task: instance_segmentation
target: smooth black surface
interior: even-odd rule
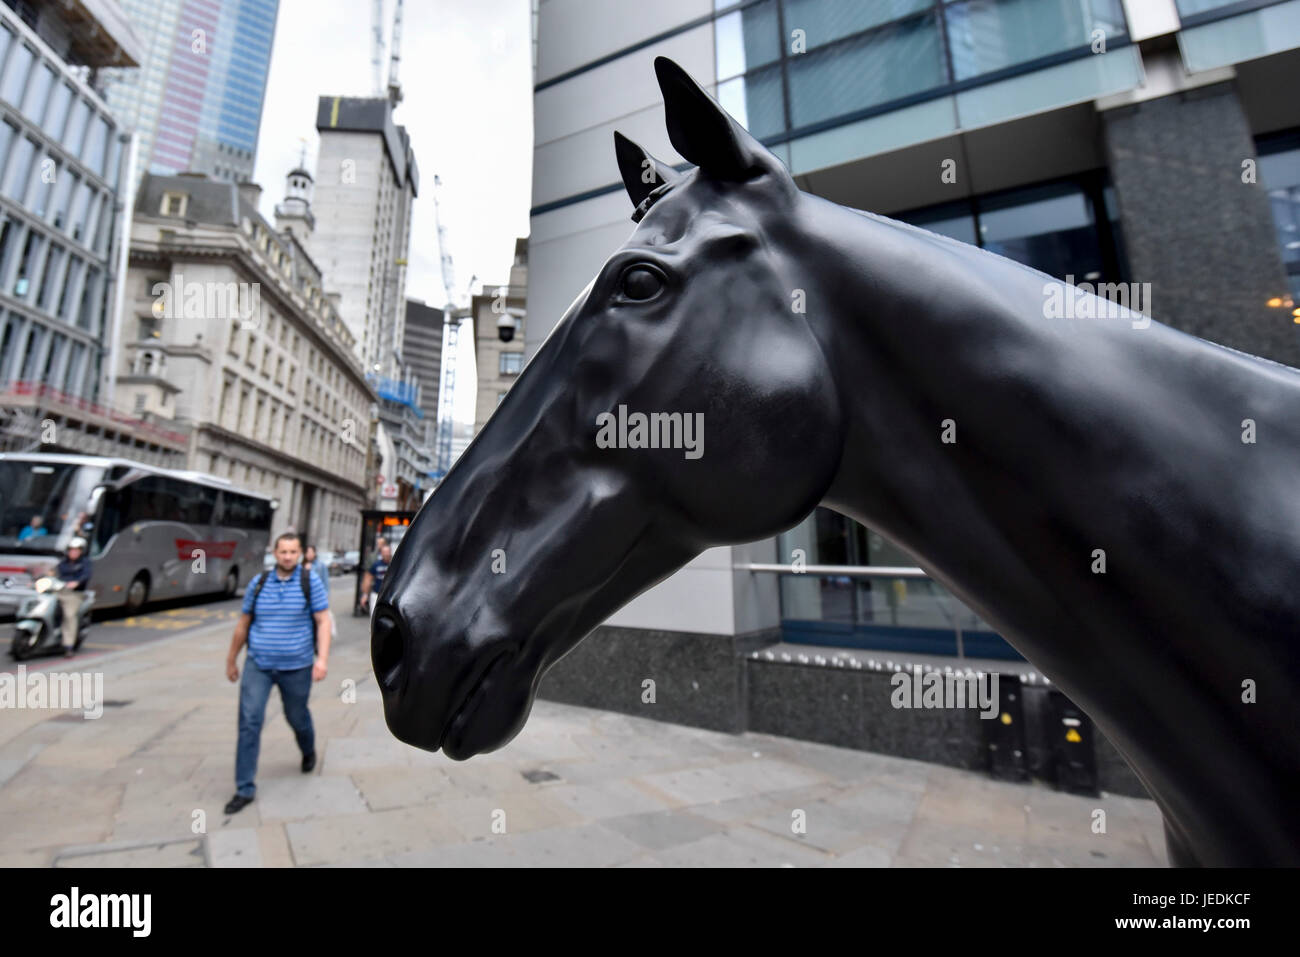
[[[1300,372],[1182,334],[1152,321],[1046,318],[1045,299],[1056,280],[972,246],[801,193],[783,167],[670,60],[656,59],[672,145],[696,168],[643,195],[640,224],[563,317],[498,409],[415,519],[387,575],[373,624],[372,655],[390,729],[403,741],[459,759],[503,746],[522,728],[544,671],[615,610],[710,546],[768,538],[796,524],[820,503],[852,516],[905,547],[1079,704],[1125,755],[1163,811],[1175,864],[1300,864],[1300,719],[1300,495]],[[681,449],[599,449],[596,417],[621,405],[630,411],[704,413],[704,455],[688,460]],[[657,270],[664,288],[646,300],[644,275],[624,289],[625,272]],[[620,166],[628,182],[639,151],[619,146]],[[1246,680],[1257,684],[1258,704],[1241,701]],[[955,423],[956,443],[942,442],[945,419]],[[1105,550],[1106,572],[1093,572],[1095,549]],[[1246,419],[1254,420],[1256,442],[1242,441]]]

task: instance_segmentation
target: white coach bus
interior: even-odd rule
[[[0,453],[0,614],[13,613],[19,594],[61,558],[69,540],[79,534],[88,541],[96,608],[123,606],[133,613],[148,601],[203,594],[231,595],[262,568],[276,502],[265,496],[238,489],[229,481],[197,472],[168,470],[117,458],[48,453]]]

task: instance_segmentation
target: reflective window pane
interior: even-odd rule
[[[32,50],[22,43],[15,43],[11,52],[0,87],[0,98],[16,106],[21,100],[31,66],[35,58]]]
[[[45,218],[49,209],[49,202],[62,171],[58,161],[49,156],[44,156],[40,161],[36,170],[32,196],[29,205],[30,210],[38,217]]]
[[[1074,185],[1035,188],[995,199],[979,200],[981,245],[985,248],[1060,279],[1073,275],[1076,282],[1101,278],[1104,270],[1093,210],[1087,196]]]
[[[1184,18],[1239,4],[1240,0],[1176,0],[1177,9],[1180,16]]]
[[[785,128],[784,109],[779,65],[774,65],[746,76],[726,81],[718,86],[718,100],[721,105],[756,137],[761,138],[780,132]]]
[[[968,203],[956,203],[931,208],[914,213],[901,214],[895,218],[932,232],[975,245],[977,241],[974,215]]]
[[[22,107],[22,113],[35,123],[39,123],[43,115],[50,92],[55,82],[55,74],[53,68],[42,62],[32,75],[24,96]]]
[[[780,57],[781,38],[779,32],[775,0],[768,1],[719,17],[715,22],[715,41],[717,79],[727,79],[759,66],[773,62]]]
[[[10,160],[4,187],[4,195],[21,202],[30,181],[33,164],[37,155],[36,143],[26,137],[19,137]]]
[[[807,50],[932,7],[932,0],[836,0],[783,0],[786,41],[791,43],[793,31],[802,29]]]
[[[950,4],[944,9],[955,80],[963,80],[1052,54],[1089,45],[1094,39],[1094,30],[1100,30],[1107,39],[1122,35],[1127,28],[1118,0],[1091,0],[1085,3],[1056,0],[967,0]]]
[[[85,100],[77,97],[74,102],[65,135],[64,146],[73,155],[79,155],[84,141],[90,109]]]
[[[1258,161],[1259,180],[1267,192],[1271,207],[1279,246],[1288,277],[1293,302],[1300,304],[1300,134],[1276,144],[1284,148],[1266,150],[1262,145]],[[1286,149],[1289,141],[1296,144]]]
[[[89,168],[98,175],[102,176],[104,172],[106,150],[108,134],[108,123],[101,115],[95,114],[90,121],[90,131],[82,155],[82,159]]]
[[[845,42],[797,56],[788,62],[792,126],[803,126],[890,101],[944,84],[946,79],[941,42],[935,18],[928,16],[911,19]]]
[[[52,95],[43,124],[43,128],[47,134],[57,141],[62,139],[63,127],[74,91],[68,84],[60,83]]]

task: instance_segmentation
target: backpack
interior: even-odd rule
[[[317,625],[314,615],[311,611],[311,585],[308,571],[305,566],[299,564],[300,581],[312,626],[313,648],[317,651]],[[254,580],[250,610],[249,633],[251,638],[251,626],[256,613],[256,603],[261,590],[267,579],[273,569],[263,572]]]

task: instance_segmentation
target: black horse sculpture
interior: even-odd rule
[[[561,319],[496,412],[413,522],[385,580],[373,622],[372,655],[389,729],[403,741],[459,759],[504,746],[524,725],[542,674],[611,613],[709,547],[773,537],[824,504],[873,527],[907,549],[1077,702],[1126,757],[1162,810],[1171,862],[1203,865],[1300,863],[1300,440],[1300,372],[1203,341],[1129,313],[1110,319],[1051,318],[1045,300],[1065,287],[1046,275],[963,243],[801,193],[785,168],[671,60],[655,60],[672,145],[694,168],[681,174],[616,136],[616,154],[639,224]],[[708,440],[699,458],[672,448],[609,447],[597,441],[602,416],[617,410],[703,415]]]

